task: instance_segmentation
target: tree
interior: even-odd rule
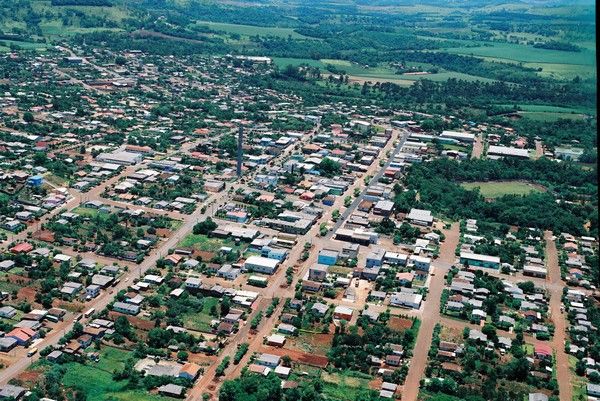
[[[341,169],[341,167],[339,163],[329,158],[325,157],[320,163],[319,166],[319,170],[322,174],[323,176],[327,177],[331,177],[336,175],[340,173]]]
[[[33,123],[34,121],[34,117],[32,113],[30,112],[25,112],[23,115],[23,120],[28,123]]]
[[[193,233],[197,235],[200,234],[206,235],[215,230],[218,226],[209,216],[207,219],[194,225],[193,229]]]

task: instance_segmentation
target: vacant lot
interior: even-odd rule
[[[234,249],[232,250],[239,250],[242,252],[240,244],[238,245],[233,241],[227,239],[209,238],[208,236],[199,234],[189,234],[179,242],[178,247],[188,248],[192,248],[201,251],[211,252],[215,253],[219,252],[221,247],[229,247]]]
[[[326,372],[323,372],[321,377],[324,383],[323,388],[323,394],[328,398],[339,400],[356,400],[358,395],[367,391],[371,378],[363,374],[352,372],[340,374],[336,373],[330,374]]]
[[[100,353],[100,361],[97,363],[89,363],[85,365],[73,362],[65,364],[67,369],[62,384],[66,387],[79,390],[85,393],[86,400],[91,401],[105,401],[109,400],[130,401],[138,400],[143,401],[162,401],[167,399],[163,397],[149,394],[143,390],[136,390],[124,389],[128,381],[117,382],[112,379],[112,374],[115,369],[122,369],[125,361],[131,354],[124,351],[109,347],[104,347]]]
[[[326,355],[330,347],[333,338],[333,334],[324,334],[302,333],[297,337],[288,337],[286,344],[286,348],[289,348],[317,355]]]
[[[213,316],[209,313],[213,307],[217,308],[219,300],[216,298],[210,297],[206,297],[202,299],[204,301],[202,310],[193,313],[189,313],[183,316],[184,327],[189,329],[206,332],[210,332],[211,330],[210,321],[217,318],[217,316]]]
[[[525,195],[534,192],[544,192],[545,190],[542,186],[530,183],[519,181],[499,181],[495,182],[470,182],[461,184],[462,187],[468,190],[472,190],[478,188],[482,196],[489,198],[495,198],[507,195]]]

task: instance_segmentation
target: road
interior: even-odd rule
[[[285,299],[294,297],[296,283],[305,276],[310,266],[317,262],[318,251],[327,245],[331,236],[318,237],[320,223],[331,221],[332,212],[343,207],[344,197],[353,193],[355,187],[360,186],[360,180],[356,179],[354,184],[349,187],[343,195],[337,197],[335,202],[311,228],[307,233],[297,238],[297,243],[291,251],[287,258],[288,264],[297,262],[304,251],[303,245],[307,242],[312,244],[308,259],[299,263],[291,285],[287,286],[285,274],[285,269],[280,268],[270,279],[267,287],[259,291],[261,295],[258,306],[245,321],[250,322],[259,311],[266,309],[274,297],[279,297],[281,301],[271,316],[263,319],[255,335],[249,335],[249,323],[245,324],[234,336],[230,338],[228,343],[221,352],[220,357],[228,356],[232,358],[241,343],[246,342],[250,344],[248,352],[238,365],[231,365],[226,371],[225,375],[220,379],[215,380],[214,376],[217,365],[213,364],[206,369],[203,375],[187,393],[187,401],[196,401],[201,399],[203,392],[215,397],[223,380],[233,379],[238,376],[241,368],[247,364],[250,357],[262,344],[263,338],[271,333],[283,308]],[[375,175],[380,177],[383,171],[389,164],[381,168],[377,163],[373,163],[364,175],[374,174],[379,169],[381,173]],[[381,152],[382,158],[391,149],[395,134]],[[355,201],[346,211],[345,215],[349,216],[359,203]],[[344,220],[340,219],[340,223]]]
[[[441,244],[440,256],[438,260],[434,261],[432,270],[435,275],[431,277],[427,299],[425,303],[421,317],[421,324],[415,345],[413,351],[413,356],[410,362],[407,376],[401,391],[403,401],[416,401],[419,393],[419,385],[420,381],[424,376],[428,358],[428,353],[431,347],[433,331],[435,326],[440,320],[440,309],[441,295],[445,285],[444,275],[447,271],[448,267],[452,265],[455,259],[455,250],[459,240],[459,223],[453,223],[450,230],[443,230],[446,240]]]
[[[546,245],[546,259],[548,274],[548,280],[552,284],[549,288],[550,296],[550,315],[555,326],[555,330],[552,342],[552,346],[555,351],[556,359],[556,369],[560,398],[562,400],[572,400],[572,394],[571,373],[569,367],[568,356],[565,351],[566,331],[566,327],[565,314],[561,312],[562,299],[562,290],[565,285],[561,278],[561,274],[558,259],[558,255],[555,242],[551,231],[546,231],[544,234]]]
[[[372,177],[368,184],[362,191],[359,196],[355,198],[348,208],[343,212],[338,220],[330,230],[328,234],[324,237],[329,240],[353,212],[364,198],[368,190],[372,185],[377,184],[387,168],[389,167],[395,157],[399,152],[409,136],[409,133],[404,130],[398,144],[389,158],[383,167],[380,167],[376,174]],[[390,149],[390,145],[397,139],[396,132],[394,130],[392,136],[380,154],[385,155]],[[364,175],[368,176],[371,169]]]
[[[472,151],[471,156],[472,159],[479,158],[482,156],[484,147],[483,138],[483,134],[477,134],[475,138],[475,142],[474,142]]]

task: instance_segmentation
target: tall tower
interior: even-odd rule
[[[237,176],[240,177],[242,176],[243,150],[242,148],[243,144],[243,129],[240,125],[238,133],[237,158]]]

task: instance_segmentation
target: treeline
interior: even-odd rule
[[[580,52],[581,48],[573,44],[569,43],[562,42],[556,41],[548,41],[550,42],[537,43],[532,46],[539,48],[545,49],[565,51],[572,52]]]
[[[114,4],[109,0],[51,0],[51,5],[54,6],[97,6],[110,7]]]

